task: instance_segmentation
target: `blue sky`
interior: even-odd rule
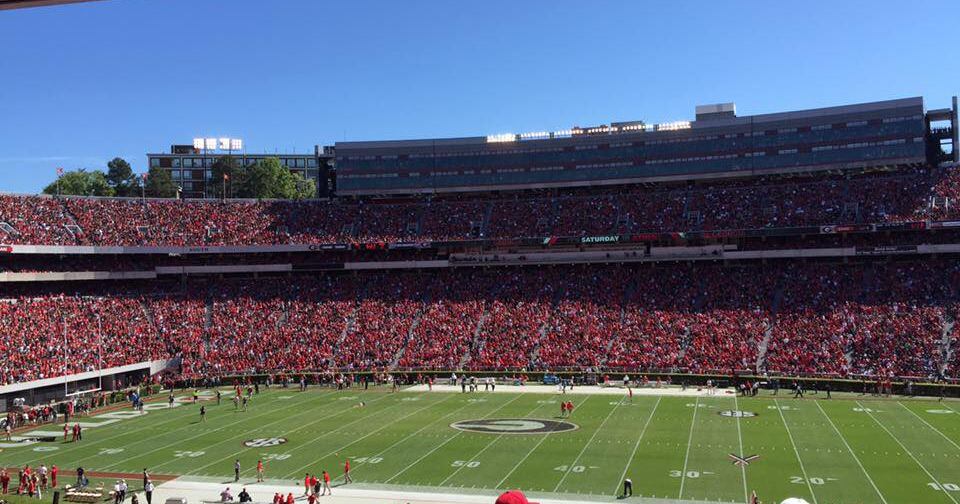
[[[905,3],[901,1],[810,1],[799,3],[731,1],[486,1],[152,0],[108,0],[94,3],[0,12],[0,192],[37,192],[54,177],[55,168],[100,168],[114,155],[128,159],[137,171],[145,171],[145,152],[166,151],[171,143],[189,143],[194,136],[232,136],[244,138],[248,152],[302,152],[334,141],[474,135],[558,129],[637,119],[653,122],[692,119],[696,104],[735,101],[741,115],[922,95],[929,108],[945,107],[960,87],[953,23],[960,13],[960,2],[952,0]]]

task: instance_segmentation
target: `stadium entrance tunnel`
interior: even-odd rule
[[[461,431],[483,433],[520,435],[533,434],[552,434],[572,431],[578,429],[578,425],[569,422],[543,419],[507,418],[500,419],[480,419],[459,421],[449,425],[453,428]]]

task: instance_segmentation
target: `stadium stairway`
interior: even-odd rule
[[[480,351],[485,341],[480,337],[483,325],[489,317],[489,310],[488,305],[484,302],[484,310],[477,322],[472,335],[469,350],[462,355],[457,369],[464,369],[472,358],[473,354]]]
[[[783,299],[783,288],[782,279],[778,278],[771,304],[769,321],[764,331],[764,337],[758,346],[757,353],[756,365],[755,369],[758,371],[765,368],[766,355],[772,334],[777,321],[777,314]]]

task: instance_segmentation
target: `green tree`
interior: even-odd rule
[[[235,158],[231,156],[222,156],[215,161],[212,167],[212,177],[209,183],[212,187],[213,195],[218,198],[224,198],[224,190],[226,190],[226,197],[232,197],[236,196],[238,192],[236,188],[242,187],[245,173],[244,167],[240,166],[240,162]]]
[[[139,190],[139,182],[135,176],[129,163],[122,158],[116,157],[107,163],[108,170],[106,176],[107,181],[114,189],[116,196],[134,196]]]
[[[173,182],[172,177],[169,171],[158,167],[153,167],[149,170],[145,186],[146,194],[151,197],[166,198],[176,197],[177,193],[177,185]]]
[[[114,189],[110,186],[104,173],[98,170],[90,171],[82,169],[67,172],[62,175],[43,189],[43,192],[47,194],[56,194],[69,195],[100,196],[112,196],[115,194]]]
[[[291,172],[280,164],[279,158],[266,158],[247,168],[240,186],[239,196],[243,197],[260,199],[273,198],[285,199],[292,198],[296,191],[295,183]]]
[[[317,194],[317,187],[315,181],[311,179],[308,179],[298,173],[293,174],[296,194],[294,195],[294,199],[306,199],[315,198]]]

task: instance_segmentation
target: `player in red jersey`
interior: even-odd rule
[[[327,495],[328,493],[332,496],[332,490],[330,484],[331,479],[329,473],[324,469],[322,473],[323,479],[323,493],[320,495]]]
[[[344,484],[350,483],[352,482],[352,478],[350,476],[350,462],[348,458],[345,462],[344,467]]]

